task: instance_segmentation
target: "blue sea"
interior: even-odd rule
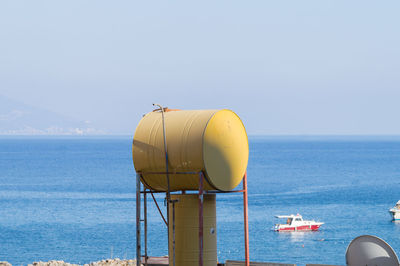
[[[299,265],[318,263],[344,265],[346,249],[351,240],[360,235],[367,234],[375,235],[385,240],[400,254],[400,224],[392,222],[388,211],[400,198],[400,137],[250,137],[250,155],[248,169],[250,246],[250,257],[252,261],[292,263]],[[132,137],[0,137],[0,261],[8,261],[17,265],[54,259],[81,264],[112,257],[135,258],[135,175],[131,153]],[[243,206],[241,194],[217,194],[217,218],[218,258],[221,263],[228,259],[244,260],[243,219]],[[167,230],[152,201],[148,201],[149,233],[148,249],[151,256],[162,256],[167,254]],[[273,215],[301,213],[305,219],[313,219],[326,222],[318,232],[277,233],[271,230],[278,221]],[[158,195],[157,200],[165,212],[162,195]]]

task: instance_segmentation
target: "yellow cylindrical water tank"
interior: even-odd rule
[[[178,200],[175,204],[175,266],[199,266],[199,196],[195,194],[174,194],[170,196],[172,201]],[[204,194],[203,209],[203,266],[217,266],[217,248],[216,225],[216,198],[215,194]],[[169,239],[169,265],[173,265],[173,248],[172,244],[173,238],[172,231],[173,211],[172,202],[169,205],[169,216],[170,226],[168,227]]]
[[[197,190],[199,177],[195,172],[203,171],[205,175],[204,190],[213,190],[229,191],[235,188],[241,181],[246,170],[249,152],[247,135],[243,124],[239,117],[233,111],[225,110],[176,110],[163,113],[165,117],[166,140],[168,153],[170,175],[170,190]],[[159,191],[167,191],[167,186],[166,174],[153,174],[157,172],[166,172],[165,160],[162,115],[160,111],[155,111],[147,114],[140,121],[136,129],[133,142],[133,160],[136,172],[141,174],[143,184],[147,187]],[[176,172],[193,172],[193,174],[180,174]]]

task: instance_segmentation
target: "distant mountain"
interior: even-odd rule
[[[56,113],[36,107],[30,106],[8,98],[4,96],[0,95],[0,135],[93,135],[106,134],[106,132],[101,130],[96,129],[87,121],[77,121]]]

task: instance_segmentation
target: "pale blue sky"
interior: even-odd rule
[[[10,1],[0,1],[0,94],[19,101],[53,111],[75,119],[92,121],[95,126],[116,134],[132,134],[141,116],[152,109],[151,103],[156,102],[172,108],[189,109],[211,109],[228,108],[238,112],[250,134],[400,134],[400,1],[394,1],[265,1],[103,1],[97,0],[41,1]]]

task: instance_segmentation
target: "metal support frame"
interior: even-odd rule
[[[198,191],[199,205],[199,234],[198,232],[199,240],[199,266],[203,266],[204,236],[203,234],[204,230],[204,194],[230,193],[234,192],[243,193],[244,228],[245,261],[245,266],[250,266],[249,251],[249,236],[248,213],[248,201],[247,178],[247,171],[244,175],[242,182],[243,188],[242,190],[238,190],[226,192],[222,191],[204,191],[204,176],[203,172],[196,172],[199,176],[199,187]],[[144,221],[144,242],[145,252],[144,256],[145,260],[145,265],[147,265],[148,254],[147,253],[147,193],[151,193],[153,199],[160,214],[167,226],[169,221],[165,221],[161,211],[153,194],[159,192],[146,189],[141,191],[140,173],[136,173],[136,177],[136,249],[137,266],[141,266],[141,222]],[[141,194],[144,194],[143,198],[144,212],[144,220],[141,219]],[[173,262],[175,265],[175,237],[173,233]],[[173,213],[173,232],[175,228],[175,213]],[[173,205],[173,212],[175,212],[175,201],[169,200]],[[186,174],[193,174],[193,172],[189,172]],[[169,213],[167,220],[169,217]],[[168,245],[169,247],[169,240]]]
[[[175,252],[175,203],[179,202],[177,201],[179,200],[171,200],[172,208],[172,235],[173,255],[173,265],[175,266],[176,259]]]
[[[196,172],[199,176],[198,203],[199,201],[199,230],[198,234],[199,238],[199,266],[203,266],[204,236],[203,234],[204,230],[204,194],[230,193],[234,192],[243,193],[244,228],[245,261],[245,266],[250,266],[249,251],[249,236],[248,213],[248,200],[247,177],[247,172],[245,173],[242,181],[243,189],[228,192],[220,191],[204,191],[204,176],[203,172]],[[159,192],[145,189],[141,191],[140,173],[136,173],[136,178],[136,249],[137,266],[141,266],[141,222],[144,221],[144,242],[145,252],[144,256],[145,260],[145,265],[147,265],[148,254],[147,253],[147,193],[151,193],[154,201],[159,212],[167,226],[169,221],[165,221],[161,211],[152,193],[156,193]],[[141,218],[141,194],[143,194],[144,216],[143,221]],[[173,233],[173,262],[175,265],[175,237]],[[173,231],[175,231],[175,213],[173,213]],[[176,212],[174,206],[177,201],[169,200],[173,205],[173,212]],[[193,172],[189,172],[186,174],[193,174]]]
[[[140,220],[141,214],[141,209],[140,211],[141,205],[141,195],[140,190],[141,192],[140,174],[136,174],[136,254],[137,266],[141,266],[141,218]]]
[[[162,213],[160,208],[153,194],[154,193],[150,191],[151,195],[156,206],[158,210],[160,215],[164,222],[167,227],[168,227],[168,224]],[[147,193],[145,190],[144,193]]]
[[[149,265],[148,264],[147,244],[147,209],[147,193],[144,193],[143,197],[144,211],[144,246],[145,252],[144,256],[145,260],[145,266]],[[144,189],[144,192],[146,192],[146,189]]]
[[[199,194],[198,192],[199,198],[199,233],[198,231],[199,237],[199,266],[203,266],[203,206],[204,201],[203,188],[203,174],[201,171],[199,174]]]
[[[244,224],[245,244],[245,264],[246,266],[250,266],[249,257],[249,236],[248,217],[248,203],[247,184],[247,172],[245,172],[242,182],[243,186],[243,196],[244,216]]]

